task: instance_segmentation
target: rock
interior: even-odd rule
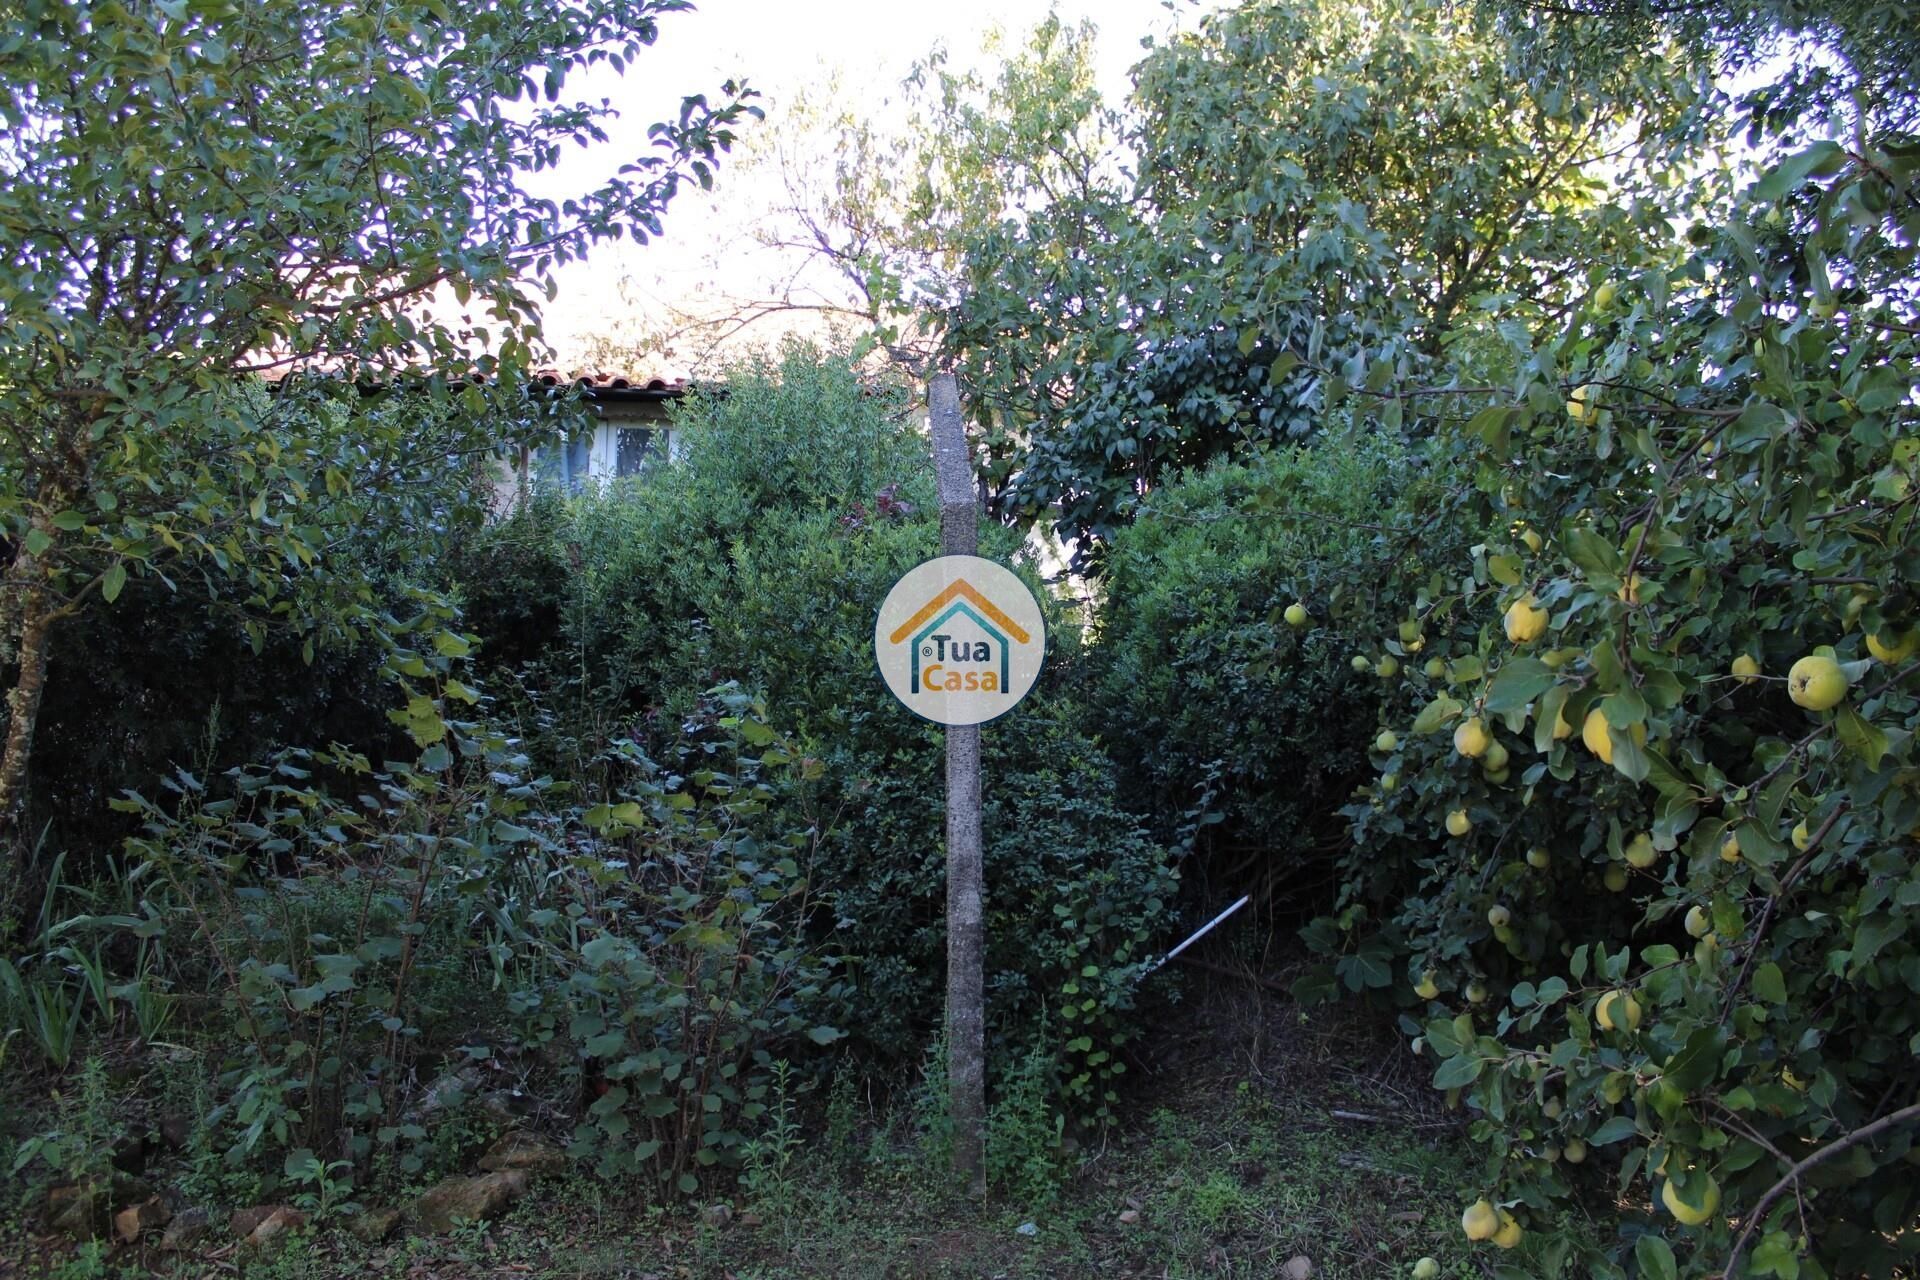
[[[510,1125],[518,1121],[526,1109],[526,1097],[518,1089],[495,1089],[479,1095],[476,1105],[487,1117],[504,1125]]]
[[[162,1236],[159,1247],[163,1252],[185,1252],[196,1248],[212,1234],[214,1227],[212,1216],[205,1208],[190,1207],[173,1216]]]
[[[277,1206],[265,1219],[259,1222],[245,1238],[246,1245],[257,1250],[263,1250],[276,1246],[284,1235],[307,1225],[309,1217],[300,1211],[287,1206]]]
[[[702,1219],[708,1226],[716,1229],[726,1227],[733,1218],[733,1211],[730,1205],[723,1203],[716,1203],[705,1207],[702,1211]]]
[[[486,1080],[486,1073],[477,1065],[469,1064],[440,1076],[431,1083],[407,1114],[409,1120],[417,1122],[439,1112],[457,1107],[478,1091]]]
[[[165,1227],[171,1218],[171,1210],[159,1197],[150,1197],[119,1211],[114,1218],[114,1232],[123,1242],[133,1243],[149,1230]]]
[[[421,1195],[414,1203],[413,1216],[423,1230],[434,1233],[445,1232],[458,1220],[480,1220],[495,1217],[526,1192],[531,1176],[525,1169],[509,1169],[487,1173],[471,1178],[448,1178]]]
[[[1016,1232],[1022,1236],[1033,1237],[1039,1235],[1039,1230],[1036,1224],[1030,1221],[1023,1223],[1016,1228]]]
[[[254,1230],[284,1206],[276,1205],[264,1205],[236,1210],[229,1217],[229,1228],[234,1236],[243,1239],[251,1235]]]
[[[482,1170],[494,1171],[522,1169],[532,1174],[547,1174],[564,1172],[569,1161],[564,1151],[531,1135],[519,1132],[509,1132],[497,1140],[480,1159],[479,1166]]]
[[[110,1163],[115,1169],[127,1174],[138,1174],[144,1171],[148,1153],[147,1135],[138,1133],[128,1133],[115,1142],[110,1154]]]
[[[112,1229],[114,1210],[152,1197],[151,1189],[140,1179],[116,1173],[109,1178],[96,1178],[80,1183],[54,1188],[48,1192],[44,1218],[49,1231],[82,1240],[106,1237]]]
[[[173,1151],[185,1150],[191,1140],[194,1126],[190,1117],[181,1113],[172,1113],[161,1117],[157,1131],[163,1144]]]
[[[369,1245],[377,1245],[389,1238],[399,1226],[403,1215],[399,1209],[390,1207],[365,1209],[347,1220],[347,1230],[358,1239]]]
[[[1125,1225],[1132,1225],[1138,1223],[1140,1216],[1139,1210],[1128,1209],[1121,1212],[1118,1216],[1118,1223]]]
[[[1281,1273],[1285,1280],[1311,1280],[1315,1269],[1310,1259],[1303,1255],[1296,1255],[1285,1264]]]
[[[105,1235],[109,1211],[103,1189],[97,1183],[89,1183],[53,1188],[48,1192],[45,1213],[46,1225],[51,1232],[66,1235],[79,1241]]]

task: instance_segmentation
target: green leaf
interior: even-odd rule
[[[1798,1280],[1800,1269],[1798,1251],[1791,1236],[1783,1231],[1770,1232],[1754,1247],[1750,1259],[1750,1269],[1753,1275],[1771,1275],[1780,1280]]]
[[[1500,462],[1505,462],[1510,454],[1510,433],[1511,425],[1518,413],[1510,406],[1498,405],[1481,410],[1468,423],[1466,429],[1468,433],[1480,439]]]
[[[1838,172],[1845,162],[1846,153],[1836,142],[1824,140],[1783,160],[1754,185],[1752,193],[1754,200],[1763,203],[1774,203],[1796,190],[1811,178],[1829,176]]]
[[[1464,710],[1463,704],[1450,696],[1442,694],[1433,699],[1415,718],[1410,731],[1416,734],[1429,734],[1440,730]]]
[[[1663,1076],[1684,1091],[1691,1093],[1701,1088],[1718,1076],[1721,1055],[1725,1047],[1725,1033],[1718,1023],[1695,1028],[1684,1045],[1667,1063]]]
[[[1535,711],[1534,743],[1537,753],[1546,754],[1553,749],[1555,739],[1553,733],[1557,723],[1561,718],[1568,699],[1568,692],[1566,688],[1556,685],[1547,689],[1541,696]]]
[[[1878,772],[1889,749],[1889,739],[1884,732],[1860,715],[1851,704],[1843,703],[1835,711],[1835,730],[1842,743],[1862,758],[1869,772]]]
[[[117,600],[123,589],[127,578],[127,571],[123,562],[116,561],[103,573],[101,581],[101,592],[103,600],[110,604]]]
[[[1485,706],[1490,714],[1502,715],[1525,707],[1543,694],[1556,680],[1553,671],[1537,658],[1523,657],[1508,660],[1495,675],[1488,689]]]
[[[1641,1280],[1678,1280],[1677,1262],[1671,1248],[1664,1239],[1657,1235],[1643,1233],[1636,1242],[1634,1252]]]
[[[1619,553],[1611,542],[1584,526],[1571,526],[1564,532],[1562,541],[1571,560],[1590,575],[1603,575],[1617,585],[1617,576],[1621,563]]]
[[[1441,1057],[1451,1057],[1460,1052],[1462,1044],[1452,1019],[1435,1019],[1426,1024],[1425,1033],[1429,1045]]]
[[[1434,1088],[1442,1090],[1463,1087],[1478,1079],[1484,1067],[1484,1062],[1475,1052],[1466,1051],[1446,1059],[1435,1072],[1432,1082]]]
[[[1645,781],[1652,767],[1645,751],[1634,739],[1631,734],[1609,724],[1607,731],[1613,748],[1612,764],[1615,770],[1637,783]]]
[[[1787,990],[1781,968],[1776,963],[1768,962],[1760,965],[1753,971],[1751,982],[1752,988],[1757,997],[1771,1004],[1784,1004],[1787,999]]]
[[[1591,1146],[1606,1146],[1637,1134],[1637,1125],[1630,1115],[1615,1115],[1610,1118],[1591,1134],[1588,1141]]]

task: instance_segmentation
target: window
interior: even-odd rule
[[[582,435],[571,440],[566,444],[564,466],[564,484],[569,491],[577,492],[583,487],[590,473],[592,441],[590,436]]]
[[[623,477],[638,475],[664,458],[664,433],[650,428],[618,428],[616,439],[616,475]]]

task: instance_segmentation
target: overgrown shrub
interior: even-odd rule
[[[514,691],[500,699],[538,758],[579,785],[588,804],[615,795],[606,743],[659,733],[715,681],[732,680],[759,695],[823,768],[813,793],[820,836],[810,912],[815,937],[848,957],[853,999],[838,1016],[861,1050],[904,1061],[938,1025],[945,942],[941,733],[898,705],[876,676],[871,649],[873,618],[886,592],[902,573],[940,551],[927,445],[899,389],[867,387],[843,359],[792,347],[777,365],[755,365],[676,411],[685,457],[640,484],[615,486],[527,512],[487,533],[461,564],[477,629],[519,627],[524,617],[494,583],[547,575],[537,597],[558,621],[552,642],[515,674]],[[1073,695],[1080,640],[1069,613],[1028,573],[1051,618],[1050,669],[1017,714],[986,729],[988,969],[996,1057],[1023,1055],[1043,1013],[1050,1013],[1063,1098],[1085,1117],[1103,1112],[1132,1026],[1139,966],[1173,926],[1173,879],[1163,852],[1118,803],[1111,765],[1085,726],[1085,704]],[[982,553],[1010,563],[1021,559],[1018,534],[992,524],[982,530]]]
[[[794,345],[778,360],[750,361],[714,389],[696,392],[674,410],[679,458],[645,477],[604,486],[571,500],[541,500],[481,533],[452,563],[472,627],[484,638],[483,671],[531,659],[528,680],[544,702],[596,721],[687,702],[721,679],[750,674],[727,665],[772,669],[784,638],[778,631],[744,636],[743,652],[714,651],[714,634],[748,601],[737,573],[743,554],[766,554],[780,536],[767,522],[805,521],[813,549],[843,546],[846,566],[859,572],[858,535],[909,521],[923,534],[933,528],[930,464],[902,385],[869,383],[843,359]],[[809,633],[804,615],[784,627],[785,644]]]
[[[1044,1017],[1057,1041],[1062,1096],[1080,1120],[1106,1115],[1125,1067],[1120,1052],[1140,1029],[1136,1009],[1144,967],[1168,943],[1176,921],[1177,876],[1164,851],[1119,803],[1111,762],[1074,722],[1079,712],[1071,698],[1048,686],[1057,676],[1043,679],[1020,712],[986,727],[983,751],[988,1010],[996,1049],[1010,1067]],[[882,750],[856,721],[849,745],[827,756],[830,770],[841,779],[846,810],[823,847],[823,865],[862,1001],[848,1025],[862,1042],[887,1054],[906,1054],[930,1029],[942,998],[944,939],[943,755],[936,730],[917,730],[917,739]]]
[[[1366,773],[1376,714],[1418,659],[1399,643],[1408,608],[1385,588],[1390,578],[1414,579],[1472,538],[1446,514],[1456,475],[1429,450],[1359,430],[1321,444],[1272,450],[1189,474],[1155,492],[1135,522],[1114,534],[1107,562],[1097,643],[1091,649],[1089,698],[1130,803],[1165,841],[1199,847],[1210,876],[1239,883],[1325,891],[1328,858],[1345,843],[1345,820],[1338,812]],[[1298,602],[1308,617],[1296,627],[1283,614]]]
[[[192,999],[193,1024],[231,1032],[196,1044],[217,1084],[207,1124],[228,1168],[273,1171],[316,1158],[341,1190],[380,1172],[408,1180],[432,1169],[441,1112],[504,1081],[528,1083],[547,1108],[578,1117],[573,1150],[605,1171],[650,1170],[691,1192],[706,1168],[739,1162],[774,1053],[839,1036],[808,1015],[830,1004],[831,964],[803,938],[812,831],[785,826],[802,812],[779,798],[819,767],[769,728],[750,699],[722,690],[660,746],[629,741],[614,748],[621,799],[586,810],[558,805],[505,741],[457,721],[445,728],[457,751],[414,768],[373,768],[364,758],[291,752],[214,790],[183,774],[178,808],[134,798],[148,831],[132,846],[148,858],[146,920],[82,919],[75,927],[130,927],[162,941],[174,990]],[[315,763],[358,774],[362,794],[343,801],[308,783]]]

